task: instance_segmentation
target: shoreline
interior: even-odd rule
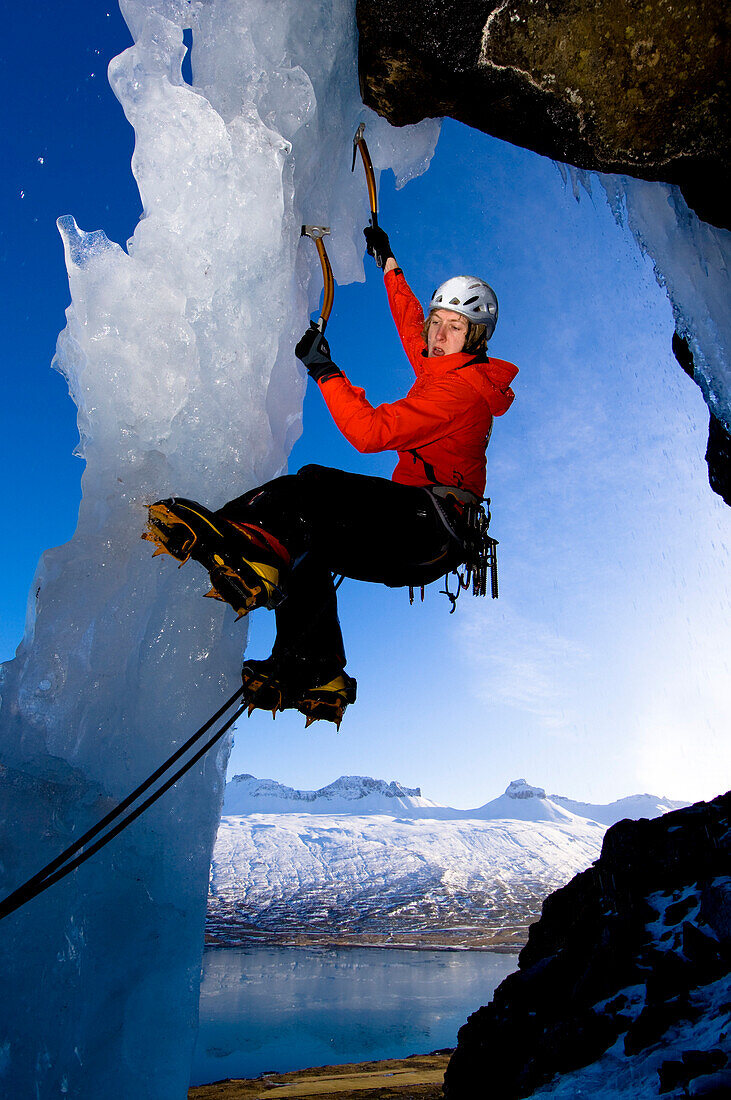
[[[206,932],[203,949],[247,948],[255,947],[327,948],[334,949],[359,948],[373,948],[421,951],[476,951],[518,955],[526,943],[524,930],[520,929],[520,939],[510,933],[474,935],[436,933],[394,933],[387,936],[366,933],[362,934],[283,932],[258,932],[248,929],[239,936],[219,936]]]
[[[296,1100],[324,1100],[328,1097],[335,1097],[339,1100],[399,1100],[442,1100],[444,1074],[453,1050],[439,1050],[427,1055],[413,1055],[406,1058],[310,1068],[282,1074],[266,1073],[254,1079],[229,1079],[189,1088],[188,1100],[264,1100],[273,1096]]]

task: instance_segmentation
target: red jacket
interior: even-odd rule
[[[514,364],[491,358],[483,362],[473,362],[474,356],[464,352],[428,358],[421,334],[424,321],[422,310],[399,269],[384,276],[390,307],[405,350],[417,377],[406,398],[372,408],[363,389],[353,386],[345,375],[324,380],[319,385],[338,429],[358,451],[366,453],[395,449],[400,457],[391,479],[402,484],[421,486],[430,484],[453,485],[483,496],[486,479],[486,449],[494,416],[505,413],[515,397],[509,385],[518,371]]]

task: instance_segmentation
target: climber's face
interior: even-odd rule
[[[428,357],[448,355],[462,351],[468,331],[468,319],[463,315],[452,310],[438,309],[431,312],[429,319],[427,333],[427,353]]]

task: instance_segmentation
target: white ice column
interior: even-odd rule
[[[365,213],[364,187],[350,173],[351,135],[364,113],[358,96],[354,0],[192,0],[121,0],[135,44],[110,64],[110,81],[137,136],[133,164],[145,212],[127,248],[61,219],[72,299],[55,360],[79,409],[80,452],[86,464],[78,529],[71,543],[44,554],[30,593],[26,635],[15,659],[2,667],[0,892],[4,895],[53,857],[166,758],[236,688],[246,631],[227,607],[202,598],[206,577],[193,563],[179,572],[169,557],[151,560],[149,544],[140,540],[147,502],[172,493],[195,497],[215,506],[282,470],[300,427],[304,378],[291,350],[319,296],[319,266],[298,236],[302,220],[332,223],[331,258],[339,281],[362,277],[360,235]],[[194,1039],[209,863],[220,811],[228,744],[191,772],[148,813],[85,866],[0,924],[0,956],[5,988],[0,1009],[0,1094],[11,1096],[183,1100]],[[437,126],[410,128],[396,136],[373,118],[369,134],[377,166],[393,163],[404,179],[428,162]],[[181,78],[185,27],[192,28],[194,87]]]

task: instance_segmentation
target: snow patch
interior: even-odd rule
[[[683,1021],[671,1027],[658,1043],[633,1056],[626,1056],[624,1049],[624,1034],[594,1063],[556,1078],[553,1082],[530,1093],[532,1100],[574,1100],[578,1097],[590,1097],[594,1100],[656,1100],[659,1088],[658,1073],[663,1063],[672,1060],[682,1060],[683,1053],[694,1050],[728,1050],[728,1019],[729,981],[726,977],[693,991],[690,998],[694,1020]],[[716,1090],[708,1094],[715,1096],[728,1095],[731,1075],[719,1074],[713,1081]],[[672,1096],[702,1095],[703,1077],[691,1084],[691,1091],[672,1091]]]

